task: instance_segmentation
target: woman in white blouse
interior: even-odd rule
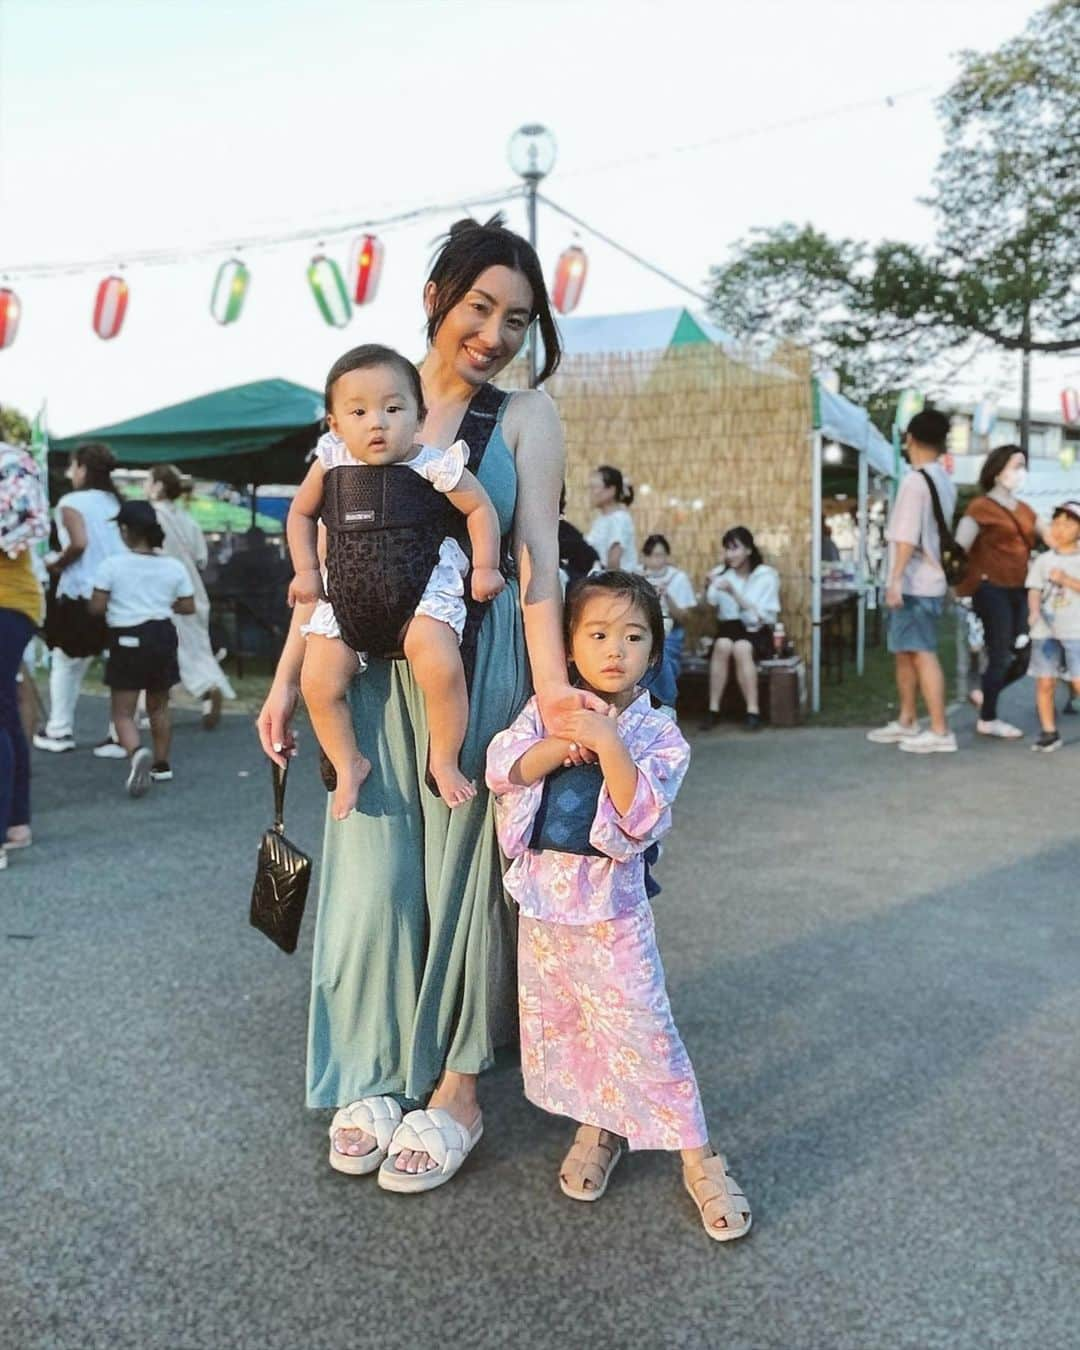
[[[779,576],[775,569],[765,564],[749,530],[739,525],[723,535],[724,563],[711,571],[707,578],[706,600],[717,608],[719,632],[711,653],[709,675],[709,712],[702,729],[711,729],[719,721],[719,711],[732,667],[746,703],[746,728],[756,731],[761,724],[756,663],[771,656],[773,651],[773,628],[780,614]]]
[[[598,552],[600,570],[620,570],[634,572],[638,571],[638,560],[633,521],[627,508],[633,501],[633,488],[618,469],[604,464],[592,474],[589,482],[590,500],[597,511],[585,539]]]

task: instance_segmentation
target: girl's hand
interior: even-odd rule
[[[279,767],[286,768],[287,760],[297,754],[295,733],[289,728],[298,702],[299,690],[297,684],[279,684],[275,682],[271,688],[256,721],[256,726],[263,752]]]
[[[596,695],[584,690],[576,689],[568,684],[552,685],[537,694],[538,705],[545,728],[549,735],[580,745],[577,751],[569,750],[568,761],[575,764],[594,762],[596,756],[581,745],[568,730],[567,718],[582,709],[605,713],[608,705]]]
[[[471,578],[471,591],[473,599],[478,602],[485,602],[493,599],[503,591],[506,584],[501,572],[496,568],[489,568],[481,567],[472,569]]]
[[[305,604],[312,603],[327,598],[321,574],[318,568],[298,570],[289,585],[287,598],[290,609],[298,603]]]
[[[582,709],[569,715],[566,719],[572,734],[572,745],[583,747],[598,756],[605,745],[618,738],[616,726],[617,711],[613,705],[608,705],[605,713]]]

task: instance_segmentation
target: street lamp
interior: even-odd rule
[[[556,142],[550,131],[538,124],[528,124],[519,128],[510,139],[508,153],[510,167],[524,180],[525,186],[529,242],[535,250],[537,245],[536,204],[537,192],[540,181],[552,171],[556,157]],[[535,329],[531,327],[528,341],[529,387],[535,387],[539,369],[539,354]]]

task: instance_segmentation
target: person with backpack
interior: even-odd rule
[[[956,752],[957,741],[946,720],[945,679],[937,653],[939,625],[949,584],[944,558],[956,555],[956,546],[948,529],[956,504],[956,487],[940,462],[946,450],[950,419],[939,411],[928,409],[913,416],[904,435],[904,452],[913,470],[901,481],[888,523],[889,554],[885,602],[889,612],[887,645],[894,657],[899,706],[897,718],[867,734],[869,742],[893,745],[912,753]],[[921,729],[917,714],[917,694],[922,693],[931,725]]]

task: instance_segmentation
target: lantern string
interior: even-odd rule
[[[676,278],[657,265],[602,232],[545,196],[538,194],[538,200],[548,207],[597,239],[611,247],[644,268],[707,306],[712,304],[712,298]]]
[[[125,266],[135,265],[148,267],[174,264],[204,257],[253,250],[270,249],[304,241],[317,241],[320,245],[329,239],[357,232],[371,232],[408,224],[424,218],[482,206],[497,204],[523,196],[524,186],[514,186],[496,193],[414,208],[381,218],[330,226],[306,227],[283,233],[259,235],[246,238],[234,236],[227,240],[196,245],[189,248],[178,247],[114,253],[100,258],[54,263],[41,262],[3,266],[4,277],[21,278],[46,278],[116,268],[118,258],[123,258]]]

